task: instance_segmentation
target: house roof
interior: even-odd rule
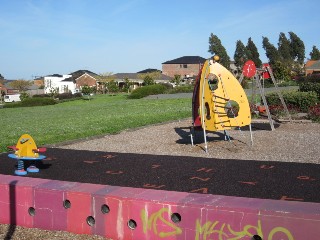
[[[118,73],[113,75],[112,76],[116,79],[124,79],[128,78],[129,79],[133,79],[142,80],[139,75],[142,73]],[[169,76],[162,74],[161,73],[159,79],[154,79],[157,80],[171,80],[171,76],[170,78]]]
[[[68,77],[70,78],[66,78],[61,81],[63,82],[75,82],[74,78],[72,77]]]
[[[305,69],[308,70],[318,69],[316,70],[320,69],[320,60],[316,61],[312,61],[312,64],[308,66],[307,65],[308,62],[307,61],[306,65]]]
[[[143,73],[148,73],[157,72],[161,72],[161,70],[149,68],[138,72],[136,72],[140,74]]]
[[[199,56],[184,56],[182,57],[168,61],[167,61],[161,64],[196,64],[203,63],[207,60],[206,59]]]
[[[63,75],[59,74],[54,74],[50,75],[47,75],[47,77],[63,77]]]
[[[69,74],[72,75],[73,78],[76,79],[85,74],[87,74],[95,78],[99,76],[99,75],[95,73],[88,70],[80,70],[76,71]]]

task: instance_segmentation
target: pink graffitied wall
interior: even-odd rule
[[[232,197],[204,194],[163,191],[161,190],[142,189],[69,182],[3,175],[0,175],[0,224],[14,224],[25,227],[67,231],[80,234],[95,234],[114,239],[187,239],[195,239],[199,240],[210,239],[251,239],[253,235],[259,235],[262,239],[273,240],[283,239],[293,240],[320,239],[320,203],[314,203]]]

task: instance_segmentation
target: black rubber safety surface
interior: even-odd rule
[[[121,153],[62,149],[56,148],[48,148],[46,154],[46,160],[36,162],[36,166],[40,169],[40,173],[27,173],[27,177],[50,179],[77,182],[153,189],[233,196],[256,198],[313,202],[320,202],[320,165],[313,164],[245,160],[218,159],[194,157],[156,155]],[[8,157],[8,154],[4,153],[0,155],[0,174],[13,175],[18,161]],[[25,161],[26,168],[31,161]]]

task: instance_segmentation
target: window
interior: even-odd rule
[[[187,68],[187,64],[180,64],[180,68]]]

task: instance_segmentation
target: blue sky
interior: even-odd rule
[[[262,47],[262,36],[267,37],[276,47],[280,32],[285,33],[289,39],[288,32],[293,31],[305,43],[307,59],[314,44],[320,50],[320,16],[318,12],[319,0],[274,0],[262,1],[246,0],[242,1],[236,0],[221,1],[213,0],[192,1],[188,0],[71,0],[1,0],[0,5],[0,73],[7,79],[21,79],[30,80],[34,76],[43,76],[56,73],[65,74],[81,69],[86,69],[98,73],[111,72],[115,73],[126,72],[135,72],[149,68],[155,68],[160,70],[163,62],[184,56],[193,56],[210,57],[208,40],[211,33],[218,36],[231,59],[233,59],[236,43],[239,39],[246,45],[250,36],[257,47],[262,61],[266,61],[265,52]]]

